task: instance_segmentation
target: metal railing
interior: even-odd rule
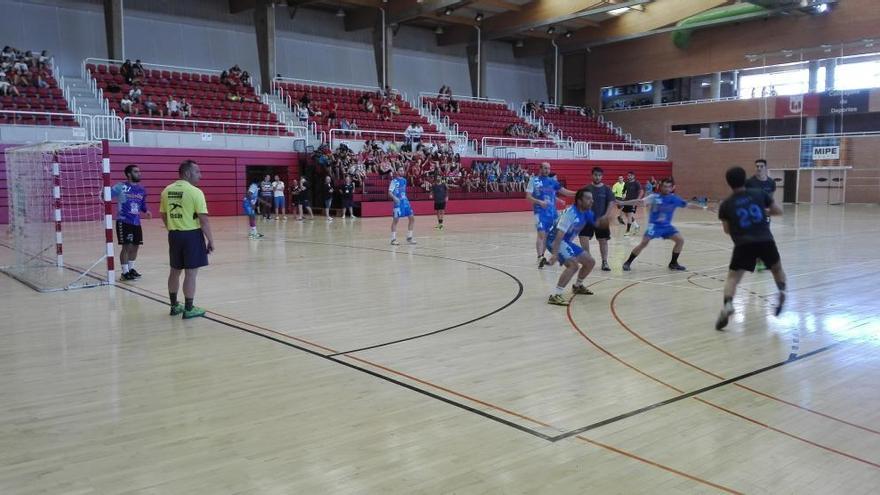
[[[278,83],[291,84],[298,84],[311,86],[337,88],[344,89],[351,89],[361,91],[377,92],[385,90],[377,85],[364,85],[349,83],[342,83],[283,77],[277,77],[272,79],[271,84],[271,88],[273,91],[277,88],[284,88]],[[400,96],[405,100],[408,100],[406,93],[393,88],[392,87],[391,92]]]
[[[750,142],[773,141],[784,141],[810,139],[837,138],[880,137],[880,131],[860,131],[858,132],[847,132],[835,133],[813,134],[791,135],[769,136],[762,136],[735,138],[719,138],[713,140],[716,142]]]
[[[366,130],[350,130],[334,128],[329,131],[329,142],[331,149],[335,149],[339,141],[348,140],[365,140],[369,139],[374,140],[379,139],[385,141],[392,140],[396,143],[400,143],[408,141],[404,132],[390,131]],[[422,133],[419,139],[422,144],[436,142],[455,143],[456,153],[462,147],[466,146],[466,138],[460,141],[452,139],[446,134],[442,133]]]
[[[477,97],[462,95],[452,95],[451,98],[460,101],[468,101],[499,104],[508,107],[508,104],[506,100],[486,97]],[[420,102],[424,101],[427,99],[438,99],[442,96],[435,92],[419,92],[418,97]]]
[[[155,131],[200,132],[218,132],[222,134],[241,134],[229,132],[236,129],[244,129],[255,135],[255,131],[275,131],[277,137],[289,137],[301,139],[306,139],[307,129],[301,126],[293,126],[285,124],[250,123],[187,119],[128,116],[122,119],[124,129],[129,132],[133,130]],[[132,122],[159,123],[160,129],[144,128],[132,128]],[[286,134],[293,133],[292,137]],[[166,124],[170,128],[166,130]],[[192,130],[186,129],[190,126]],[[216,130],[218,126],[220,130]]]
[[[552,139],[535,139],[525,138],[503,137],[483,137],[481,141],[481,150],[485,151],[487,147],[525,148],[564,149],[572,149]]]
[[[47,125],[52,126],[53,117],[57,123],[65,122],[65,118],[72,118],[75,122],[79,123],[81,119],[87,123],[91,117],[87,115],[58,112],[47,112],[19,110],[0,110],[0,115],[12,116],[12,121],[0,121],[0,124],[9,125],[36,125],[29,123],[24,123],[21,117],[26,115],[40,117],[48,117],[49,124],[35,124],[38,125]],[[81,127],[79,125],[75,126],[61,126],[64,127]]]
[[[590,158],[595,151],[623,151],[647,153],[653,155],[654,160],[666,160],[668,157],[668,145],[662,145],[635,143],[603,142],[589,142],[579,141],[574,143],[574,156],[578,158]]]
[[[93,115],[91,121],[90,127],[92,139],[98,140],[119,141],[124,141],[126,136],[123,120],[119,117],[114,115]]]

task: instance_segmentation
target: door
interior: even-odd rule
[[[783,176],[781,184],[777,182],[777,190],[782,189],[782,198],[783,203],[797,203],[797,185],[798,183],[796,170],[785,170]]]

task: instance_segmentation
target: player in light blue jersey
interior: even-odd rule
[[[249,187],[243,200],[242,206],[243,208],[243,213],[248,217],[249,223],[249,232],[248,237],[251,239],[259,239],[265,236],[257,231],[256,212],[256,206],[259,187],[255,179]]]
[[[533,205],[533,209],[537,234],[536,245],[538,269],[549,263],[544,257],[547,235],[552,229],[558,215],[556,207],[557,192],[570,197],[575,195],[575,192],[565,188],[555,178],[550,176],[550,164],[542,161],[539,174],[531,178],[526,188],[526,197]]]
[[[141,215],[151,219],[151,215],[146,204],[146,190],[138,183],[142,180],[138,165],[130,164],[125,168],[124,173],[127,180],[116,184],[111,188],[111,197],[117,201],[116,233],[118,242],[121,246],[120,257],[122,272],[121,279],[129,281],[142,277],[133,267],[138,253],[139,247],[143,242],[143,237],[141,223]]]
[[[548,304],[567,306],[570,302],[563,297],[564,289],[573,276],[577,273],[577,279],[572,288],[574,294],[581,294],[592,295],[591,291],[582,284],[591,271],[595,264],[594,258],[575,241],[584,226],[589,224],[601,228],[608,228],[610,218],[614,210],[609,208],[603,217],[597,219],[591,209],[593,202],[593,195],[587,187],[576,191],[574,204],[566,209],[559,217],[547,236],[546,247],[551,254],[548,264],[557,262],[566,268],[560,275],[554,291],[548,299]]]
[[[406,194],[407,181],[405,177],[405,171],[404,167],[398,167],[394,178],[390,181],[388,192],[390,197],[394,202],[392,214],[393,218],[391,228],[391,245],[399,245],[397,238],[397,226],[398,222],[401,217],[408,217],[407,242],[413,245],[418,243],[413,239],[414,213]]]
[[[669,270],[683,271],[687,269],[678,263],[679,256],[683,248],[684,238],[676,228],[671,224],[674,213],[677,208],[683,208],[689,206],[685,200],[671,192],[675,181],[670,177],[661,180],[658,186],[659,193],[654,193],[641,199],[637,199],[629,201],[617,201],[621,205],[635,205],[641,202],[645,203],[648,209],[648,218],[649,224],[640,243],[633,249],[629,257],[622,267],[623,271],[630,271],[632,262],[654,238],[671,239],[674,243],[671,260],[668,265]]]

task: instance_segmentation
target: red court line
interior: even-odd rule
[[[822,449],[869,465],[876,468],[880,468],[880,464],[869,461],[807,439],[784,431],[720,406],[697,397],[692,398],[708,405],[766,428],[811,445]],[[583,336],[586,340],[611,357],[643,375],[650,375],[625,361],[614,355],[604,348],[599,346],[582,331],[574,321],[571,315],[571,306],[568,306],[567,315],[570,323],[577,332]],[[613,305],[614,301],[619,294],[628,288],[641,282],[635,282],[617,291],[609,304],[616,319],[617,317]],[[680,389],[655,377],[650,376],[651,379],[669,388],[678,392],[682,392]],[[619,319],[618,322],[622,324]]]
[[[619,454],[659,468],[689,479],[712,487],[727,493],[741,495],[742,493],[726,487],[710,482],[706,480],[669,467],[623,450],[579,435],[578,434],[575,438],[594,445],[610,450]]]
[[[615,303],[618,296],[626,290],[640,283],[639,282],[628,285],[617,291],[610,301],[611,312],[616,321],[628,332],[647,345],[669,357],[683,364],[722,381],[726,378],[696,365],[664,349],[649,341],[629,327],[620,317],[617,313],[615,307]],[[845,420],[780,398],[739,383],[732,384],[737,387],[754,393],[761,396],[837,422],[871,433],[880,435],[880,431]]]
[[[514,416],[541,426],[559,431],[560,430],[547,423],[499,406],[433,383],[394,369],[351,355],[342,356],[343,357],[357,361],[442,391],[504,413]],[[605,449],[686,478],[721,490],[730,493],[737,494],[741,493],[736,491],[650,460],[609,445],[594,441],[582,436],[577,436],[582,440]],[[277,331],[227,316],[213,311],[208,311],[213,315],[248,326],[272,333],[272,334],[299,341],[335,353],[335,350]],[[161,297],[160,295],[150,290],[138,287],[141,290]],[[600,281],[590,285],[594,285]]]

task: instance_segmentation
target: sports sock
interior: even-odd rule
[[[129,272],[130,268],[130,267],[129,263],[123,263],[122,266],[122,273],[124,274]]]
[[[131,260],[128,262],[129,270],[133,270],[135,267],[135,260]]]
[[[634,254],[632,252],[629,256],[629,257],[625,263],[626,264],[631,264],[637,256],[637,255]]]
[[[413,232],[412,230],[408,230],[407,233],[407,239],[412,239],[413,237]]]
[[[252,234],[256,234],[257,232],[257,227],[255,226],[251,226],[250,229],[250,233]]]
[[[732,302],[732,297],[726,296],[724,296],[723,301],[724,305],[726,306],[727,304]]]
[[[784,282],[777,282],[776,285],[779,291],[785,291],[786,289],[786,283]]]
[[[188,310],[192,310],[193,306],[193,298],[185,298],[185,310],[190,311]]]
[[[670,264],[677,264],[680,253],[673,252]]]
[[[562,287],[557,286],[554,290],[554,295],[562,295],[564,292],[564,287]]]
[[[177,293],[175,292],[169,292],[169,296],[171,305],[173,306],[177,304],[178,302],[177,297]]]
[[[397,238],[397,234],[396,231],[392,231],[391,235],[391,239],[394,240],[398,239]]]
[[[582,278],[577,278],[576,283],[575,285],[579,286],[583,286],[584,280],[586,279]]]

